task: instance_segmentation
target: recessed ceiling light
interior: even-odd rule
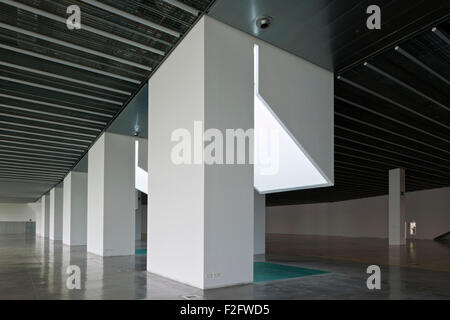
[[[273,21],[273,18],[268,16],[264,16],[257,19],[256,23],[257,27],[261,29],[265,29],[269,28]]]

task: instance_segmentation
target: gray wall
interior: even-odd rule
[[[254,196],[254,254],[265,254],[265,245],[266,223],[266,217],[265,194],[259,194],[255,189]]]
[[[0,235],[13,234],[24,234],[35,235],[36,227],[36,223],[35,221],[31,222],[17,221],[0,221]]]
[[[331,203],[285,206],[267,207],[267,233],[310,235],[388,238],[388,196],[368,198]],[[415,221],[417,225],[417,235],[413,238],[424,239],[432,239],[450,230],[450,187],[430,190],[406,193],[406,222]]]

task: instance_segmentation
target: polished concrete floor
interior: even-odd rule
[[[268,234],[266,238],[267,244],[266,251],[268,255],[273,254],[293,256],[305,256],[357,262],[384,265],[394,265],[398,266],[450,272],[450,241],[412,240],[408,239],[405,246],[389,246],[388,239],[372,238],[359,238],[341,237],[298,235]]]
[[[43,238],[27,237],[20,235],[0,236],[0,299],[347,299],[450,299],[450,272],[381,264],[381,290],[372,291],[367,289],[366,284],[367,277],[366,270],[368,264],[356,261],[278,254],[273,251],[266,257],[256,255],[256,260],[260,261],[264,259],[283,264],[327,271],[329,273],[298,278],[218,289],[204,291],[150,274],[146,270],[146,256],[111,257],[103,258],[86,252],[86,247],[70,247]],[[67,277],[66,268],[70,265],[77,265],[82,269],[81,290],[68,290],[66,284]]]

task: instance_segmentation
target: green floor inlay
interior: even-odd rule
[[[297,267],[265,262],[254,262],[254,282],[262,282],[271,281],[301,277],[320,274],[329,273],[321,270],[310,269]]]
[[[136,249],[135,251],[135,255],[147,255],[147,249]]]

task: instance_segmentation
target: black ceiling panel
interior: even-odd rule
[[[368,58],[336,73],[335,88],[335,186],[331,187],[272,194],[267,196],[267,205],[282,205],[339,201],[365,197],[384,195],[388,193],[388,170],[396,168],[406,168],[406,191],[413,191],[450,186],[450,95],[449,86],[450,72],[449,21],[445,20],[431,28],[423,30]],[[436,30],[441,31],[440,35],[436,35]]]

